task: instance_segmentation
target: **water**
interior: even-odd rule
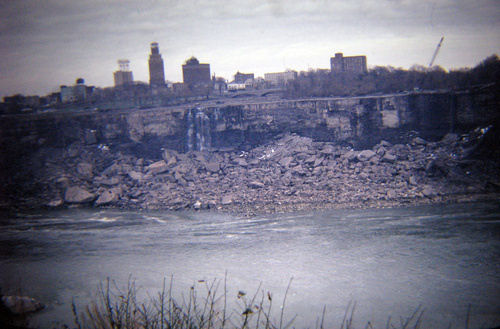
[[[446,328],[450,325],[464,329],[467,307],[471,305],[471,323],[474,328],[500,325],[500,207],[494,202],[392,209],[309,212],[264,216],[249,218],[212,213],[130,212],[111,210],[66,210],[2,216],[0,237],[0,285],[5,292],[22,286],[22,292],[37,298],[49,306],[34,319],[43,327],[72,323],[70,305],[72,298],[82,307],[93,297],[99,283],[110,277],[123,287],[132,276],[143,293],[155,294],[161,288],[164,277],[174,276],[174,293],[180,296],[199,280],[223,279],[227,270],[229,300],[234,300],[239,289],[254,294],[261,283],[264,291],[271,291],[277,304],[282,300],[289,281],[294,277],[287,298],[286,317],[291,318],[297,313],[296,327],[314,326],[325,304],[327,327],[339,327],[349,301],[356,302],[355,324],[364,328],[368,320],[378,328],[384,328],[389,315],[399,324],[399,316],[409,316],[420,304],[424,309],[424,327]]]

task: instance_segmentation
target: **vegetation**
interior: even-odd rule
[[[202,280],[197,282],[202,285],[202,295],[193,285],[180,302],[172,296],[172,278],[167,289],[165,279],[160,293],[145,302],[138,302],[137,297],[137,289],[135,283],[129,280],[126,290],[122,291],[112,282],[108,279],[105,284],[99,287],[98,299],[87,306],[83,312],[79,313],[73,301],[73,311],[76,327],[80,329],[85,328],[107,329],[136,328],[187,328],[191,329],[226,328],[245,328],[282,329],[294,327],[294,316],[287,321],[285,314],[287,296],[292,280],[290,281],[283,300],[279,302],[279,317],[275,319],[276,302],[270,292],[266,292],[259,287],[254,295],[247,295],[244,291],[239,291],[236,297],[236,309],[229,312],[228,297],[225,279],[221,288],[221,282],[216,280],[209,282]],[[407,318],[400,318],[398,324],[394,324],[389,316],[387,321],[386,328],[416,329],[421,327],[424,310],[420,306]],[[343,329],[354,329],[353,319],[356,307],[355,303],[350,303],[346,309],[343,319],[339,327]],[[326,307],[312,328],[328,328],[333,326],[325,323]],[[363,328],[373,328],[372,323],[368,322]],[[465,327],[469,327],[468,314]],[[223,289],[221,294],[218,290]]]
[[[415,65],[409,70],[399,68],[378,66],[372,69],[366,74],[333,74],[328,70],[321,70],[305,72],[301,72],[298,77],[287,85],[286,92],[287,97],[315,97],[338,96],[350,96],[380,93],[384,94],[404,91],[449,89],[450,90],[465,90],[481,86],[497,83],[500,79],[500,58],[496,55],[492,55],[484,60],[477,66],[471,69],[462,69],[447,71],[438,66],[430,68]]]

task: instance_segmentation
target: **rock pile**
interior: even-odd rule
[[[469,158],[475,144],[455,134],[449,134],[439,142],[429,142],[416,136],[407,144],[392,144],[383,140],[371,149],[357,150],[327,142],[316,142],[309,138],[287,133],[272,142],[247,151],[213,151],[180,153],[166,148],[158,159],[143,159],[111,149],[94,146],[75,145],[65,150],[60,149],[40,150],[33,161],[45,164],[33,173],[40,189],[34,198],[48,206],[84,204],[101,207],[106,206],[133,209],[223,209],[240,212],[259,212],[293,210],[308,208],[346,206],[350,207],[396,205],[415,202],[437,202],[456,196],[464,198],[497,190],[500,186],[500,174],[495,162]]]

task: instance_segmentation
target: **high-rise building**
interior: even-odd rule
[[[330,61],[331,65],[331,72],[338,73],[350,73],[363,74],[367,72],[367,63],[366,56],[353,56],[343,57],[343,53],[336,53],[335,57],[331,57]]]
[[[164,64],[160,53],[159,52],[159,46],[157,42],[153,42],[151,45],[151,53],[149,57],[149,65],[150,81],[150,85],[155,86],[161,86],[165,85]]]
[[[205,64],[199,63],[198,59],[192,57],[186,61],[184,65],[182,65],[183,77],[183,81],[185,85],[192,86],[197,86],[208,85],[211,83],[210,70],[210,64]]]
[[[114,72],[114,81],[115,87],[133,84],[133,77],[132,73],[129,68],[129,65],[130,61],[125,59],[121,59],[123,60],[118,60],[119,70]]]

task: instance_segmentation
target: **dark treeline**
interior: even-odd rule
[[[286,97],[315,97],[338,96],[352,96],[379,93],[393,93],[417,90],[465,90],[498,82],[500,78],[500,58],[496,55],[492,55],[473,68],[462,69],[447,71],[438,66],[428,68],[421,66],[414,66],[408,70],[400,68],[378,66],[370,70],[365,74],[332,73],[328,70],[301,72],[298,77],[286,86]]]

